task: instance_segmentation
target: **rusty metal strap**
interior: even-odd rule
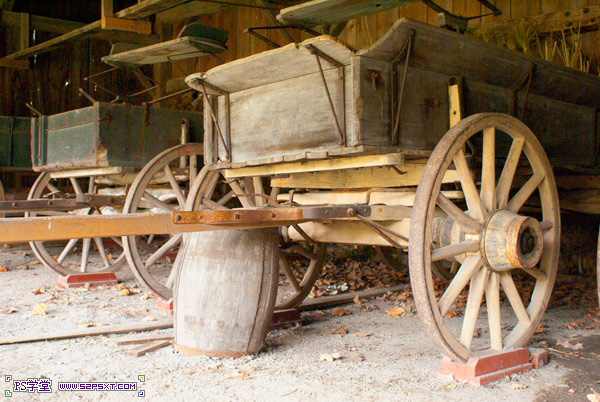
[[[216,129],[222,142],[226,152],[227,156],[227,160],[230,161],[231,159],[231,152],[229,147],[225,140],[224,136],[221,130],[214,111],[213,107],[206,90],[206,85],[204,81],[201,81],[201,86],[202,92],[204,96],[204,101],[207,102],[208,108],[212,119]]]
[[[173,213],[172,217],[174,224],[199,224],[216,225],[239,224],[252,224],[268,222],[275,223],[279,222],[286,223],[325,220],[348,218],[356,217],[358,213],[364,216],[369,216],[371,212],[370,206],[356,205],[336,205],[334,206],[317,206],[290,208],[254,208],[223,210],[206,210],[187,212],[177,212]]]
[[[341,68],[342,80],[342,95],[343,109],[342,114],[345,116],[345,80],[344,65],[326,54],[312,45],[307,45],[306,47],[310,53],[314,55],[317,63],[322,81],[327,97],[330,108],[338,134],[341,146],[345,146],[345,133],[342,131],[331,96],[320,60],[322,58],[338,68]],[[344,124],[345,122],[345,117],[344,118]]]

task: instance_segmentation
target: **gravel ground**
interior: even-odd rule
[[[99,336],[44,342],[0,346],[0,392],[12,389],[13,382],[6,382],[4,376],[11,375],[13,381],[34,378],[46,378],[52,381],[52,394],[12,392],[12,400],[96,400],[115,401],[137,396],[136,392],[81,391],[75,392],[57,391],[57,382],[135,382],[149,400],[214,401],[255,401],[266,400],[299,401],[313,400],[320,401],[425,401],[482,400],[486,401],[582,400],[590,393],[589,382],[599,381],[598,370],[586,384],[577,384],[576,364],[566,365],[559,360],[568,358],[576,363],[580,352],[552,353],[549,366],[510,377],[480,389],[435,376],[442,357],[432,344],[416,315],[408,313],[398,318],[387,316],[386,311],[398,305],[391,301],[373,300],[360,305],[347,306],[350,315],[336,316],[329,310],[302,313],[304,325],[270,332],[264,351],[257,355],[235,359],[216,359],[178,354],[170,345],[140,357],[125,356],[124,352],[129,346],[116,346],[115,339],[136,336],[131,334]],[[166,318],[166,314],[155,309],[155,301],[144,289],[140,289],[126,268],[117,273],[120,281],[133,294],[121,296],[122,288],[108,286],[63,290],[54,287],[58,275],[38,264],[28,249],[16,247],[0,251],[0,265],[8,270],[0,273],[0,337],[17,336],[102,325],[149,321]],[[598,327],[568,329],[565,324],[586,317],[584,309],[562,307],[548,310],[542,333],[533,336],[532,346],[555,346],[557,338],[573,342],[600,334]],[[146,332],[139,335],[172,334],[170,329]],[[593,363],[600,363],[600,355],[591,352],[586,358]],[[32,311],[42,303],[46,306],[45,314],[35,315]],[[321,360],[322,355],[340,355],[335,361]],[[348,334],[331,334],[341,328],[347,330]]]

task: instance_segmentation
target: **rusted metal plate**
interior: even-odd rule
[[[125,204],[125,196],[106,195],[98,194],[76,194],[76,201],[83,204],[87,205],[91,207],[100,207],[104,206],[121,207]]]
[[[59,200],[31,200],[9,201],[0,201],[0,212],[21,212],[44,211],[65,211],[89,207],[89,205],[80,203],[72,199],[65,200],[61,199]]]

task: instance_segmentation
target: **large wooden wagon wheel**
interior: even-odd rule
[[[409,256],[411,283],[419,315],[436,345],[448,356],[457,361],[465,361],[477,350],[482,348],[505,349],[523,346],[538,326],[548,303],[556,276],[559,250],[560,220],[557,191],[551,166],[537,138],[522,122],[508,115],[493,113],[472,115],[454,126],[437,145],[427,164],[416,193],[411,222]],[[466,209],[443,196],[440,192],[442,178],[451,163],[457,171],[466,202]],[[460,268],[450,283],[446,285],[433,279],[431,263],[445,259],[461,262]],[[480,174],[472,176],[464,150],[467,139],[483,152],[475,154],[481,162]],[[523,205],[528,202],[540,208],[533,208],[537,218],[525,215]],[[518,185],[515,175],[517,169],[527,175],[525,183]],[[510,309],[501,308],[500,288],[505,293]],[[466,297],[465,311],[452,311]],[[439,208],[446,213],[446,217],[439,217]],[[481,305],[485,295],[485,310]]]
[[[71,239],[53,256],[50,249],[55,247],[50,243],[41,241],[30,242],[33,253],[44,265],[63,275],[94,272],[113,272],[122,267],[126,262],[120,239],[116,238],[105,239],[101,238]],[[94,177],[73,177],[66,179],[53,179],[49,173],[42,173],[36,180],[29,193],[27,199],[73,199],[77,195],[98,193],[98,187],[94,181]],[[113,208],[85,208],[72,211],[61,211],[29,212],[24,215],[30,217],[52,215],[74,215],[109,214],[116,212]]]
[[[267,194],[266,185],[268,177],[257,177],[226,180],[218,170],[209,170],[206,166],[200,173],[190,192],[194,196],[188,198],[187,210],[213,209],[214,210],[244,207],[246,208],[274,206],[278,204],[276,197],[280,189],[273,189]],[[321,243],[310,244],[306,242],[287,244],[282,242],[279,265],[280,270],[285,276],[285,282],[279,284],[276,308],[281,309],[294,307],[307,297],[323,268],[326,245]]]
[[[170,213],[174,211],[183,210],[186,204],[191,182],[196,176],[198,172],[198,164],[202,162],[203,145],[191,143],[176,146],[162,152],[153,158],[137,175],[128,192],[123,210],[124,214],[141,213]],[[182,233],[172,236],[150,236],[146,237],[136,236],[123,237],[123,243],[127,260],[133,273],[138,280],[156,294],[166,300],[173,296],[172,288],[176,273],[172,271],[174,258],[169,262],[162,259],[170,253],[177,251],[182,239]]]

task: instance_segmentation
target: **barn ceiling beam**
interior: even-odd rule
[[[63,34],[83,27],[86,24],[78,22],[40,16],[34,15],[30,15],[30,29],[43,32]],[[0,14],[0,24],[4,27],[19,28],[21,24],[21,13],[6,11],[3,8]]]

